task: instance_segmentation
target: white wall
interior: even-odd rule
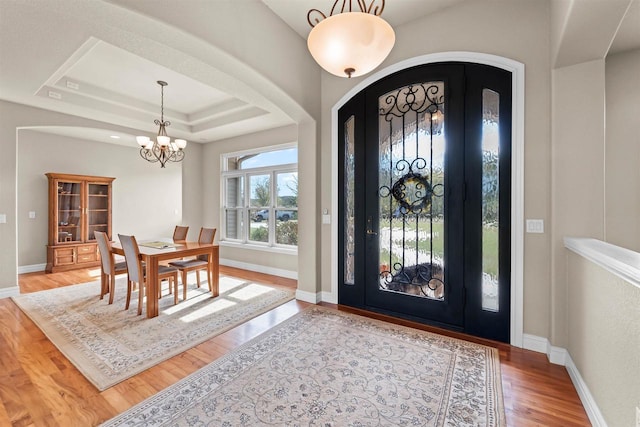
[[[402,60],[436,52],[463,51],[486,53],[505,57],[525,64],[525,217],[530,218],[539,218],[550,222],[550,85],[549,2],[509,1],[491,2],[467,2],[395,28],[396,42],[394,49],[381,68]],[[525,266],[524,299],[525,303],[524,326],[526,333],[547,337],[549,326],[549,285],[550,279],[549,234],[524,235]],[[349,80],[322,73],[322,109],[321,208],[331,208],[331,133],[330,110],[340,98],[362,79],[357,78]],[[332,250],[328,225],[322,225],[322,291],[330,291]]]
[[[117,241],[117,234],[133,234],[139,239],[162,237],[171,237],[175,225],[184,223],[182,215],[183,208],[182,187],[182,163],[167,164],[165,168],[147,162],[140,157],[137,148],[92,141],[87,141],[22,129],[18,134],[18,216],[18,263],[19,267],[45,263],[48,226],[48,191],[47,178],[43,175],[48,172],[115,177],[112,188],[112,238]],[[28,219],[28,211],[36,211],[36,219]]]
[[[605,155],[605,200],[606,218],[605,241],[640,252],[640,166],[640,94],[640,49],[608,56],[605,61],[606,85],[606,132]]]

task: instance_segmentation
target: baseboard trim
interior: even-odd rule
[[[13,287],[5,288],[0,288],[0,299],[7,298],[15,296],[19,296],[20,292],[19,286],[11,286]]]
[[[523,334],[523,348],[529,350],[541,353],[547,353],[547,349],[549,345],[549,341],[545,338],[529,334]]]
[[[595,427],[607,427],[607,424],[595,400],[584,381],[569,354],[567,352],[565,363],[566,368],[571,379],[577,391],[591,423]]]
[[[325,291],[321,292],[321,301],[324,302],[335,304],[339,303],[338,302],[336,295],[332,292],[328,292]]]
[[[575,388],[592,425],[596,427],[608,427],[604,419],[595,400],[589,390],[587,385],[582,378],[569,353],[566,349],[559,347],[552,346],[547,338],[537,336],[528,334],[523,334],[523,348],[533,351],[546,354],[550,363],[565,366]]]
[[[222,257],[219,261],[220,265],[222,265],[252,271],[267,274],[283,277],[298,280],[298,273],[294,271],[270,267],[227,259],[222,259]]]
[[[315,304],[316,304],[321,301],[321,297],[320,293],[316,293],[299,290],[296,290],[296,299],[299,300],[310,303]]]
[[[18,267],[18,274],[22,274],[36,272],[45,271],[46,267],[46,263],[41,263],[43,264],[37,264],[21,266]]]

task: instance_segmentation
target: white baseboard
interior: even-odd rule
[[[321,292],[321,301],[329,303],[337,304],[338,302],[337,296],[331,292],[323,292],[325,291]]]
[[[15,296],[19,296],[20,292],[19,286],[11,286],[13,287],[5,288],[0,288],[0,299],[7,298]]]
[[[243,269],[256,272],[273,275],[298,280],[298,273],[295,271],[286,270],[282,269],[264,266],[227,259],[222,259],[222,257],[219,261],[220,265]]]
[[[528,334],[523,334],[523,348],[529,350],[541,353],[547,353],[547,349],[550,343],[546,338]]]
[[[568,352],[566,349],[549,345],[546,353],[549,360],[552,364],[566,366],[566,362],[568,357]]]
[[[304,291],[303,291],[299,289],[296,292],[296,299],[299,300],[310,303],[315,304],[316,304],[321,301],[321,297],[320,293],[316,293]]]
[[[523,348],[533,351],[546,354],[550,362],[554,364],[565,366],[566,358],[568,354],[567,350],[563,348],[552,346],[547,338],[537,336],[529,334],[523,334]]]
[[[524,334],[523,339],[523,348],[541,353],[545,353],[551,363],[559,365],[565,366],[583,405],[592,425],[596,427],[608,427],[604,419],[595,400],[589,390],[587,385],[582,378],[569,353],[566,349],[559,347],[552,346],[547,338],[537,336],[528,334]]]
[[[565,363],[566,368],[582,402],[591,423],[595,427],[607,427],[607,424],[597,404],[569,354],[567,352]]]
[[[44,264],[37,264],[21,266],[18,267],[18,274],[30,273],[35,272],[45,271],[46,267],[46,263],[42,263]]]

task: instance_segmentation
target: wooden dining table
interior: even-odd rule
[[[206,254],[209,255],[208,282],[211,285],[212,297],[217,297],[219,294],[219,245],[215,244],[194,242],[166,242],[166,247],[159,246],[155,241],[153,245],[145,246],[145,242],[138,242],[141,260],[146,263],[146,276],[145,281],[147,288],[146,295],[158,295],[158,268],[161,261],[165,261]],[[158,316],[158,302],[157,298],[151,298],[147,297],[146,305],[147,317],[150,318]],[[125,255],[120,243],[114,243],[112,247],[113,253],[119,255]]]

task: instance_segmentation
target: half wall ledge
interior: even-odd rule
[[[607,270],[613,274],[623,279],[636,287],[640,288],[640,253],[599,240],[591,238],[564,237],[564,243],[565,247]]]

